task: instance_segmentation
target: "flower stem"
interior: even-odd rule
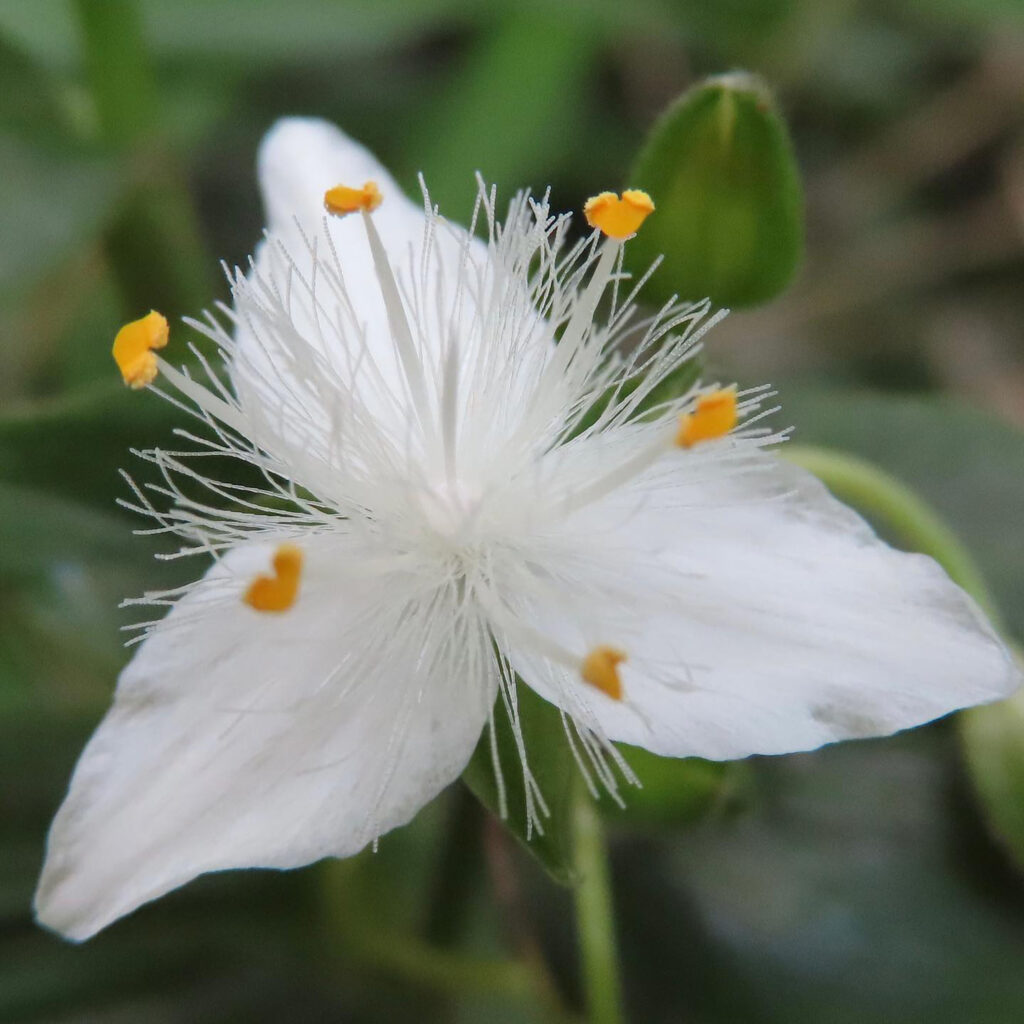
[[[610,869],[602,824],[593,800],[581,784],[577,790],[573,815],[575,850],[575,867],[580,879],[574,893],[581,957],[582,977],[586,1000],[589,1024],[621,1024],[623,1018],[611,888]]]
[[[579,1024],[564,1004],[558,989],[545,962],[542,951],[525,912],[525,906],[509,844],[508,836],[503,826],[495,816],[488,815],[484,822],[483,846],[496,900],[501,910],[517,954],[518,960],[530,969],[538,1010],[542,1019],[553,1024]]]
[[[476,887],[480,880],[478,866],[481,852],[480,829],[483,816],[479,804],[465,786],[456,786],[449,797],[448,815],[425,915],[425,921],[422,931],[424,940],[434,947],[446,947],[455,944],[466,919]]]
[[[870,462],[848,454],[810,446],[786,445],[782,453],[786,458],[814,474],[839,498],[851,504],[889,532],[894,540],[912,550],[930,555],[945,568],[951,578],[972,596],[998,628],[998,614],[995,603],[973,558],[953,532],[932,508],[901,482]]]
[[[466,956],[432,947],[410,936],[378,932],[368,929],[347,935],[349,950],[370,967],[437,991],[463,996],[468,993],[485,993],[525,1002],[532,997],[532,981],[528,967],[516,961]]]
[[[137,0],[75,0],[85,63],[96,116],[98,141],[121,161],[125,172],[125,188],[119,213],[106,228],[106,254],[122,294],[125,315],[137,316],[138,312],[157,307],[172,320],[183,314],[198,312],[214,292],[201,229],[179,162],[166,143],[157,80],[146,43],[142,13]]]
[[[335,949],[359,961],[362,965],[442,993],[461,995],[471,992],[492,994],[517,1001],[529,1000],[533,992],[533,981],[528,967],[516,961],[479,956],[469,956],[430,945],[403,930],[382,924],[380,902],[374,894],[365,857],[323,863],[321,870],[325,895],[325,936]]]
[[[144,41],[141,11],[135,0],[77,0],[76,7],[83,40],[86,67],[100,131],[104,140],[115,147],[133,143],[141,136],[153,130],[156,119],[157,96],[147,48]]]

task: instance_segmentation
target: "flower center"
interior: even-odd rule
[[[444,541],[446,545],[457,550],[465,548],[475,536],[482,496],[480,487],[455,479],[444,479],[433,483],[423,491],[422,507],[426,522],[431,532]]]

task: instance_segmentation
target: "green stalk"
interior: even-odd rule
[[[533,981],[529,968],[518,961],[466,955],[429,945],[405,931],[382,923],[379,903],[373,896],[365,858],[325,862],[320,868],[324,894],[325,938],[338,951],[358,961],[363,966],[443,994],[462,995],[471,992],[491,994],[519,1002],[528,1000],[533,994]]]
[[[999,619],[995,602],[973,558],[953,532],[927,504],[900,481],[868,461],[843,453],[810,446],[786,445],[781,452],[786,458],[817,476],[836,496],[864,513],[875,522],[885,528],[893,539],[909,549],[930,555],[945,568],[951,578],[973,597],[998,629]]]
[[[581,958],[581,967],[589,1024],[621,1024],[623,1017],[611,887],[610,868],[602,823],[591,795],[580,784],[573,812],[575,861],[579,882],[574,891]]]
[[[75,6],[83,37],[86,68],[102,136],[112,146],[125,146],[152,131],[156,120],[157,92],[143,35],[142,15],[135,0],[76,0]]]
[[[483,847],[496,901],[517,954],[518,961],[530,969],[540,1019],[553,1024],[580,1024],[567,1008],[545,962],[543,953],[528,920],[513,858],[509,845],[509,836],[501,822],[493,815],[485,819]]]
[[[433,947],[412,937],[391,932],[381,933],[366,929],[350,931],[344,938],[348,950],[368,967],[442,993],[461,996],[471,993],[496,995],[520,1002],[528,1001],[533,993],[533,984],[528,967],[516,961],[467,956]]]
[[[465,923],[475,889],[480,881],[479,864],[481,852],[481,812],[479,804],[465,786],[456,786],[450,796],[448,817],[429,900],[426,910],[423,937],[433,947],[447,947],[455,943]]]
[[[198,312],[214,295],[211,277],[212,261],[207,258],[198,221],[179,163],[164,143],[157,83],[145,38],[141,10],[136,0],[76,0],[75,7],[80,25],[85,64],[96,113],[99,139],[106,148],[123,156],[127,181],[120,213],[106,231],[106,253],[122,294],[125,315],[135,317],[154,307],[173,320],[182,314]]]

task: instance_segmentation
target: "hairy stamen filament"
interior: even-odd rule
[[[430,436],[432,429],[432,418],[427,397],[427,390],[424,368],[416,347],[404,308],[399,287],[390,264],[386,251],[369,212],[362,209],[361,213],[390,329],[410,391],[411,397],[425,435]]]

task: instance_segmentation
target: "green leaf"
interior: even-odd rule
[[[110,214],[118,195],[120,175],[112,163],[96,158],[51,154],[9,134],[0,133],[0,162],[4,176],[4,199],[0,206],[0,237],[6,241],[0,249],[0,294],[19,281],[30,280],[95,236]]]
[[[241,16],[236,0],[141,0],[140,5],[149,44],[157,58],[195,61],[199,58],[249,62],[258,53],[261,65],[308,62],[312,59],[337,59],[356,52],[412,39],[446,16],[472,5],[465,0],[442,0],[431,6],[410,0],[350,0],[341,9],[336,0],[293,0],[285,6],[275,0],[248,0]],[[68,16],[68,0],[0,0],[0,30],[51,66],[62,67],[73,65],[79,54],[80,38],[74,19]]]
[[[250,60],[255,53],[266,63],[306,63],[318,59],[338,60],[361,51],[372,50],[413,39],[441,21],[458,20],[473,8],[467,0],[439,0],[427,6],[411,0],[349,0],[341,7],[336,0],[293,0],[285,6],[275,0],[249,0],[241,17],[236,0],[143,0],[142,7],[153,49],[159,56]]]
[[[0,482],[0,571],[6,582],[16,578],[34,575],[53,564],[88,557],[103,563],[121,559],[130,532],[125,520],[102,514],[23,486]]]
[[[0,36],[0,129],[37,141],[56,141],[65,130],[65,112],[58,99],[58,91],[55,82],[20,48]]]
[[[688,35],[698,40],[715,53],[748,56],[758,53],[765,59],[773,51],[782,49],[777,34],[788,28],[793,31],[793,15],[797,0],[757,0],[756,4],[747,0],[718,0],[714,3],[706,3],[699,0],[681,0],[679,17]],[[823,11],[816,10],[816,16],[823,17]]]
[[[587,96],[585,84],[593,62],[597,35],[585,17],[532,11],[510,13],[488,28],[440,97],[432,98],[424,115],[419,118],[405,147],[424,176],[432,198],[453,220],[463,220],[470,213],[477,188],[474,176],[477,171],[506,194],[529,183],[531,175],[552,173],[552,164],[570,151],[565,145]],[[496,116],[495,103],[511,104],[516,116]]]
[[[635,164],[628,184],[651,193],[657,209],[626,249],[627,266],[640,273],[662,254],[666,258],[645,289],[645,298],[657,305],[676,293],[691,300],[709,297],[716,305],[742,307],[764,302],[778,294],[792,278],[803,250],[803,199],[798,168],[785,125],[766,86],[752,75],[737,73],[707,79],[684,94],[660,119]]]
[[[110,510],[116,497],[128,494],[117,469],[132,462],[129,449],[168,444],[173,424],[187,424],[188,417],[154,395],[132,392],[116,380],[59,400],[27,404],[0,416],[0,477]]]
[[[494,711],[498,756],[507,799],[507,814],[502,823],[558,883],[574,884],[572,825],[572,802],[578,769],[572,756],[559,711],[517,680],[517,699],[523,738],[530,768],[550,812],[543,822],[543,834],[527,834],[526,800],[521,761],[514,735],[500,697]],[[501,813],[501,804],[493,765],[490,732],[486,729],[462,778],[485,807],[498,817]]]
[[[341,6],[337,0],[246,0],[241,16],[237,0],[139,0],[150,46],[156,58],[169,63],[232,62],[249,67],[256,53],[261,69],[290,63],[307,67],[311,62],[344,60],[354,55],[413,44],[436,32],[456,33],[491,23],[496,15],[512,12],[533,14],[539,21],[551,13],[552,5],[544,0],[412,0],[348,0]],[[73,67],[80,50],[75,22],[67,15],[68,0],[0,0],[0,30],[51,68]],[[662,0],[633,0],[628,5],[612,0],[573,0],[572,13],[582,23],[589,23],[614,40],[653,34],[678,40],[683,34],[677,10]],[[718,31],[718,19],[710,19],[709,33]],[[769,0],[773,4],[793,0]]]
[[[137,609],[119,609],[122,599],[142,592],[181,584],[198,574],[197,565],[152,560],[161,542],[133,536],[129,517],[104,514],[83,505],[32,488],[0,482],[0,599],[5,604],[0,623],[0,672],[37,696],[54,689],[69,692],[81,677],[87,690],[94,686],[96,674],[111,680],[126,656],[121,627],[148,616]]]
[[[961,25],[966,28],[981,28],[990,29],[993,23],[1006,22],[1008,26],[1024,22],[1024,7],[1019,0],[911,0],[908,6],[915,14],[934,23],[948,22]]]
[[[619,878],[620,935],[649,935],[648,950],[683,951],[678,968],[669,972],[662,957],[634,953],[632,979],[638,1002],[634,1019],[783,1024],[828,1020],[829,1024],[933,1024],[938,1021],[1007,1024],[1017,1021],[1024,996],[1024,930],[1004,880],[994,873],[976,824],[949,792],[956,751],[948,730],[938,727],[886,739],[839,744],[816,752],[752,761],[760,792],[746,814],[688,830],[675,844],[646,854],[634,844]]]

